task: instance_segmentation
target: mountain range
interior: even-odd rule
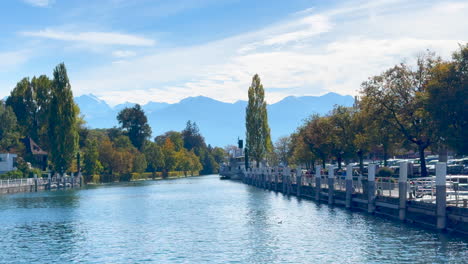
[[[245,138],[245,110],[247,105],[247,101],[238,101],[234,103],[226,103],[202,96],[186,98],[175,104],[151,102],[141,106],[146,113],[154,137],[170,130],[180,131],[184,129],[187,121],[191,120],[197,123],[201,133],[209,144],[222,147],[231,144],[236,144],[238,138]],[[334,93],[329,93],[321,96],[289,96],[278,102],[267,106],[269,123],[273,142],[279,137],[288,135],[295,131],[297,127],[302,124],[304,119],[315,113],[322,115],[328,113],[336,105],[353,106],[354,98],[350,95],[345,96]],[[133,107],[134,103],[128,102],[112,107],[104,101],[93,95],[89,94],[74,98],[90,128],[110,128],[119,124],[116,119],[117,113],[126,107]]]

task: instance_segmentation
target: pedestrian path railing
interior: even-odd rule
[[[398,178],[388,177],[377,177],[375,178],[376,190],[376,195],[379,196],[398,197],[399,195],[399,189]]]
[[[14,187],[27,186],[34,185],[34,179],[30,178],[24,178],[20,179],[14,179],[0,180],[0,188],[7,188]]]

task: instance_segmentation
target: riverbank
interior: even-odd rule
[[[10,194],[26,192],[35,192],[47,190],[79,188],[83,186],[81,177],[72,177],[68,176],[66,177],[61,177],[57,179],[56,177],[44,178],[41,177],[37,178],[11,179],[12,180],[0,180],[0,194]],[[177,179],[201,176],[197,173],[193,175],[187,175],[183,172],[170,172],[168,177],[163,177],[161,173],[155,175],[158,175],[153,178],[151,173],[132,173],[132,177],[127,181],[102,182],[94,181],[86,183],[85,185],[94,186],[119,183],[148,181]],[[99,175],[96,179],[100,179]]]

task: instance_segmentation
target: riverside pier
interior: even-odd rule
[[[78,188],[82,187],[83,183],[83,178],[80,172],[77,176],[69,175],[71,176],[55,174],[53,177],[50,173],[45,177],[38,177],[35,174],[34,178],[16,179],[4,180],[0,180],[0,194],[6,194],[24,192],[36,192],[41,190],[64,189],[74,188]]]
[[[307,174],[302,171],[296,171],[289,168],[250,168],[243,172],[243,182],[256,187],[298,197],[327,203],[331,206],[342,206],[348,209],[364,211],[370,214],[378,215],[438,230],[468,235],[468,209],[466,197],[449,189],[450,183],[446,174],[446,163],[437,163],[435,181],[425,181],[424,188],[430,188],[430,192],[426,190],[426,196],[430,196],[430,199],[417,198],[413,184],[417,179],[408,180],[408,166],[406,162],[400,163],[399,177],[390,179],[376,178],[376,164],[370,164],[367,177],[362,175],[352,176],[352,166],[346,166],[346,177],[334,175],[333,167],[329,167],[327,174],[322,173],[321,167],[317,165],[315,174]],[[447,200],[456,194],[456,203]]]

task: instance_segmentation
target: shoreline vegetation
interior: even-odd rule
[[[167,177],[163,177],[162,173],[157,173],[156,177],[152,178],[152,174],[147,172],[143,173],[132,173],[132,178],[128,181],[125,182],[134,182],[151,181],[168,180],[179,179],[195,177],[206,176],[204,175],[197,174],[191,175],[185,175],[184,172],[180,171],[173,171],[169,173]],[[97,186],[105,184],[121,183],[124,181],[106,182],[100,182],[98,177],[97,177],[86,184],[91,185]]]
[[[251,141],[247,140],[247,147],[256,161],[266,159],[270,166],[301,166],[305,168],[315,170],[315,165],[320,163],[323,169],[328,164],[337,164],[338,170],[342,171],[342,165],[357,162],[361,173],[365,171],[364,161],[381,161],[386,168],[388,159],[398,155],[405,158],[411,157],[418,168],[418,174],[422,177],[430,176],[426,160],[427,154],[438,154],[437,162],[449,162],[448,157],[465,157],[468,153],[468,44],[460,45],[459,49],[453,52],[450,60],[444,60],[431,51],[425,51],[416,56],[414,63],[401,62],[377,75],[370,77],[362,83],[353,107],[335,105],[334,109],[325,115],[312,115],[289,136],[279,138],[274,144],[273,151],[269,151],[269,133],[261,134],[257,125],[251,129],[247,123],[247,130],[254,135]],[[466,171],[466,164],[462,164],[460,171]],[[262,151],[251,152],[253,146]],[[257,98],[263,99],[263,90]]]
[[[152,138],[152,131],[144,111],[139,104],[122,109],[116,117],[120,126],[107,129],[92,129],[87,126],[79,108],[74,101],[70,82],[65,65],[61,63],[54,70],[52,79],[45,75],[31,78],[25,76],[15,87],[5,102],[0,99],[0,153],[11,153],[19,155],[14,164],[17,169],[0,175],[0,178],[24,178],[51,173],[52,175],[77,173],[81,172],[85,183],[94,182],[105,182],[128,181],[150,173],[151,178],[161,177],[166,178],[181,174],[186,175],[200,175],[217,173],[220,165],[226,160],[226,153],[224,149],[207,144],[196,123],[188,120],[183,131],[170,131]]]

